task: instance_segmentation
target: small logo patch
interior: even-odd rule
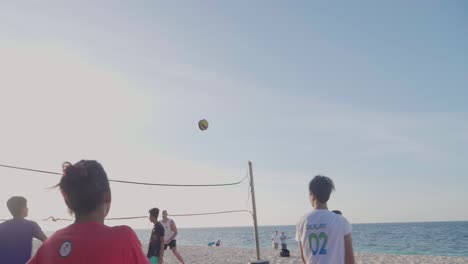
[[[70,241],[67,241],[63,242],[59,250],[59,253],[61,257],[66,257],[70,255],[72,251],[72,243]]]

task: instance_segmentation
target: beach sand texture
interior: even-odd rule
[[[188,264],[192,263],[207,264],[217,264],[221,263],[232,264],[237,264],[248,263],[249,260],[255,259],[256,254],[254,249],[205,247],[195,246],[181,246],[179,250]],[[429,264],[438,263],[451,264],[468,263],[468,258],[447,257],[427,256],[405,256],[382,254],[356,254],[356,259],[357,263],[363,263],[375,264],[379,263],[384,264],[422,264],[424,263]],[[302,264],[298,252],[291,252],[291,257],[284,258],[279,256],[279,252],[272,249],[262,249],[261,254],[262,258],[269,260],[270,264]],[[166,251],[165,263],[172,264],[178,263],[177,261],[171,252]]]
[[[178,249],[187,264],[244,264],[249,262],[249,260],[254,260],[256,255],[255,249],[236,248],[197,246],[178,246]],[[454,257],[432,256],[407,256],[384,254],[367,254],[356,253],[356,262],[364,264],[452,264],[459,264],[463,263],[468,264],[468,257]],[[270,261],[270,264],[301,264],[300,257],[297,252],[291,250],[291,257],[284,258],[279,256],[279,251],[271,249],[261,249],[261,257]],[[171,264],[177,264],[179,263],[170,251],[166,249],[164,263]],[[35,240],[33,254],[41,244]],[[147,244],[142,244],[144,252],[147,248]]]

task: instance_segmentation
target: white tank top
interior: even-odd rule
[[[164,227],[165,233],[165,240],[167,240],[174,235],[174,233],[171,228],[172,221],[173,220],[168,218],[167,222],[164,222],[162,219],[160,222],[163,227]]]

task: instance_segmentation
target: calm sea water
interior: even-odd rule
[[[468,222],[431,222],[427,223],[399,223],[377,224],[353,224],[353,244],[356,252],[400,254],[405,255],[426,255],[449,256],[468,256]],[[205,245],[209,242],[220,239],[224,247],[246,247],[250,248],[255,246],[254,233],[253,227],[227,227],[223,228],[179,228],[179,235],[176,242],[180,245]],[[276,230],[283,232],[288,236],[288,248],[297,249],[297,243],[294,239],[295,235],[295,226],[264,226],[259,228],[260,244],[262,248],[267,248],[271,247],[271,235]],[[150,230],[146,230],[141,229],[135,231],[142,241],[146,242],[149,237]]]

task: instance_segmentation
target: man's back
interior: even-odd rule
[[[30,260],[32,248],[32,238],[41,232],[39,225],[35,222],[24,219],[11,219],[0,224],[0,263],[17,264],[23,264]]]
[[[147,263],[147,260],[143,253],[140,243],[132,229],[126,226],[109,227],[99,223],[91,222],[87,223],[73,224],[65,228],[58,231],[44,243],[33,258],[29,263],[36,264],[82,263],[93,264],[110,263],[108,264],[133,263],[131,264]]]
[[[327,210],[313,210],[312,212],[305,215],[298,223],[296,229],[297,233],[295,238],[301,243],[306,263],[323,264],[340,264],[344,263],[345,253],[345,248],[344,237],[351,233],[351,227],[347,220],[343,217]]]

